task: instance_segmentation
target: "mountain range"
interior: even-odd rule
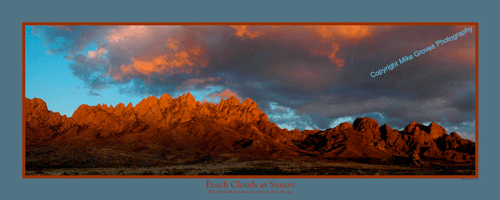
[[[450,164],[475,163],[475,143],[461,137],[456,133],[447,134],[446,130],[434,121],[427,126],[417,122],[412,122],[401,131],[393,129],[386,124],[381,126],[376,120],[366,117],[359,117],[351,124],[346,122],[328,130],[292,130],[282,129],[270,121],[265,113],[259,109],[256,102],[250,99],[241,102],[234,97],[223,99],[217,104],[208,102],[202,103],[195,100],[191,93],[174,98],[164,93],[159,99],[153,95],[144,99],[136,105],[119,103],[116,107],[101,104],[96,106],[80,105],[70,118],[48,110],[46,103],[38,98],[24,98],[23,103],[26,156],[26,168],[33,168],[136,166],[147,166],[183,163],[212,162],[222,159],[251,160],[271,160],[293,158],[328,161],[344,160],[388,164],[420,166],[427,166],[437,162]]]

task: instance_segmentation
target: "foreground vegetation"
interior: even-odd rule
[[[226,161],[217,163],[205,163],[178,165],[152,166],[109,167],[103,168],[50,168],[26,169],[26,175],[126,175],[167,175],[166,178],[170,175],[375,175],[373,176],[382,175],[475,175],[474,165],[464,165],[452,167],[421,167],[409,166],[381,165],[350,162],[328,162],[324,161],[312,162],[276,161],[252,161],[234,162]]]

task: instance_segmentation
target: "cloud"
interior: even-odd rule
[[[87,94],[87,96],[95,96],[102,97],[100,94],[93,91],[89,91]]]
[[[313,54],[321,55],[326,56],[338,67],[340,68],[344,66],[345,65],[345,61],[342,59],[337,57],[337,51],[338,53],[340,49],[339,44],[333,42],[332,41],[331,46],[321,46],[317,47],[317,49],[313,51]]]
[[[381,126],[388,121],[386,116],[383,114],[379,112],[372,112],[370,113],[366,113],[353,115],[349,116],[345,116],[333,119],[330,123],[329,127],[332,128],[333,128],[342,123],[347,122],[353,124],[355,119],[358,117],[368,117],[376,120],[379,124]]]
[[[87,65],[92,70],[77,77],[95,77],[81,79],[88,85],[93,82],[99,82],[107,84],[126,84],[134,80],[140,80],[153,86],[173,83],[168,80],[183,81],[197,76],[204,77],[207,72],[206,68],[212,72],[220,70],[232,65],[242,55],[249,50],[246,44],[256,47],[255,51],[259,53],[247,57],[250,61],[267,63],[269,67],[274,68],[270,76],[264,78],[278,78],[284,81],[293,80],[301,80],[305,76],[308,81],[304,81],[307,89],[328,84],[327,78],[332,76],[336,71],[330,68],[332,64],[339,68],[343,67],[347,62],[338,55],[340,45],[333,43],[326,48],[328,52],[313,53],[324,42],[306,39],[312,34],[311,29],[305,26],[249,26],[243,25],[239,26],[101,26],[91,27],[85,26],[41,27],[49,43],[58,40],[66,41],[67,47],[51,49],[55,52],[68,53],[67,58],[77,63],[75,56],[78,52],[91,45],[96,45],[94,49],[89,50],[85,53],[89,59],[86,64],[79,62],[79,66]],[[283,76],[281,71],[288,71],[287,67],[299,64],[286,58],[294,54],[310,69],[302,68],[296,68],[287,75]],[[226,34],[233,34],[238,38],[263,39],[258,41],[224,39]],[[273,54],[272,51],[283,55],[279,57],[264,59],[260,56]],[[318,55],[330,59],[332,63],[325,63],[318,59]],[[257,71],[264,67],[261,63],[251,71]],[[94,73],[95,66],[99,66],[104,69]],[[105,61],[92,59],[105,56]],[[179,80],[180,74],[184,74],[184,80]],[[244,70],[230,73],[247,73]],[[291,33],[291,37],[281,37]],[[263,46],[263,42],[270,42]],[[231,56],[236,53],[240,55]],[[290,30],[298,30],[294,32]]]
[[[360,25],[325,25],[323,26],[311,26],[321,37],[326,38],[341,37],[345,39],[359,39],[357,40],[370,36],[372,33],[372,29],[376,28],[372,26]]]
[[[180,42],[178,40],[172,38],[168,39],[168,41],[167,46],[172,50],[177,51],[179,47],[180,46],[178,46]]]
[[[389,117],[394,118],[405,119],[403,124],[397,124],[400,125],[414,121],[422,122],[423,121],[440,121],[444,118],[447,117],[450,122],[458,122],[469,119],[474,116],[474,108],[459,108],[453,103],[440,98],[421,100],[415,100],[398,97],[389,97],[369,98],[360,100],[353,98],[348,99],[338,98],[326,98],[302,106],[297,109],[300,113],[308,114],[315,113],[330,118],[336,118],[348,116],[356,116],[360,114],[373,112],[374,111],[382,111]]]
[[[333,120],[331,122],[329,126],[331,128],[333,128],[341,124],[346,122],[349,123],[353,124],[354,120],[358,117],[356,116],[343,116],[345,117],[340,117]]]
[[[263,34],[257,31],[251,32],[248,27],[249,26],[243,25],[231,25],[230,27],[234,29],[236,31],[235,34],[238,37],[245,38],[249,38],[251,39],[256,38],[262,35]]]
[[[213,100],[216,99],[227,99],[234,96],[237,99],[241,102],[242,102],[242,98],[236,93],[228,89],[226,89],[220,92],[214,92],[207,95],[207,97]]]
[[[53,53],[62,54],[71,62],[69,66],[74,76],[83,81],[87,90],[94,91],[112,87],[118,89],[121,93],[137,96],[169,94],[191,91],[208,100],[232,96],[252,98],[267,113],[284,127],[318,128],[327,129],[338,122],[362,115],[377,117],[379,112],[391,127],[403,127],[412,121],[431,121],[442,122],[445,117],[450,124],[457,124],[473,120],[475,116],[475,34],[469,34],[404,63],[380,77],[372,78],[370,72],[380,69],[404,56],[409,55],[457,32],[464,27],[446,26],[366,26],[362,25],[300,26],[263,26],[239,25],[235,26],[67,26],[57,27],[37,26],[34,30],[50,46]],[[456,132],[468,133],[466,126],[461,126]]]
[[[88,51],[88,57],[91,58],[99,58],[103,56],[107,53],[107,50],[103,48],[101,48],[95,51],[91,51],[93,50]]]
[[[134,58],[131,58],[132,62],[128,65],[120,65],[120,71],[124,74],[120,77],[128,75],[141,74],[148,75],[152,73],[162,74],[163,73],[167,73],[171,74],[178,73],[191,73],[196,72],[196,67],[206,67],[208,61],[198,58],[197,56],[201,55],[203,51],[199,47],[190,49],[163,55],[154,58],[150,60],[145,60],[145,61]]]
[[[73,74],[75,76],[80,79],[84,82],[87,89],[96,90],[104,89],[108,87],[108,81],[102,78],[105,70],[106,63],[102,59],[98,59],[94,57],[90,58],[82,54],[78,54],[73,57],[73,63],[70,64],[69,67]]]
[[[111,30],[109,35],[105,38],[109,41],[113,43],[122,42],[129,39],[135,39],[139,37],[147,35],[149,33],[149,27],[147,26],[121,26],[120,28]]]
[[[80,51],[87,46],[90,42],[100,43],[104,42],[109,27],[101,26],[33,26],[32,31],[37,35],[43,37],[46,46],[50,46],[51,47],[48,53],[53,54],[67,54],[71,55],[75,54]]]
[[[270,121],[275,123],[281,128],[286,128],[289,130],[297,129],[300,130],[306,130],[319,129],[319,127],[313,122],[309,116],[301,116],[296,114],[296,111],[288,107],[281,106],[276,102],[269,102],[269,108],[266,112]]]
[[[209,86],[213,86],[218,83],[220,83],[222,79],[219,77],[209,77],[205,78],[194,78],[184,81],[178,86],[175,88],[181,91],[196,90],[203,89]]]

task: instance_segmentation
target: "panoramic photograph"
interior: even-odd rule
[[[213,177],[269,175],[287,177],[382,177],[438,177],[477,176],[477,23],[422,24],[358,23],[185,23],[104,24],[94,23],[28,23],[23,25],[23,177],[105,177]]]

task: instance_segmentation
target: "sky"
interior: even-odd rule
[[[26,26],[26,80],[25,94],[27,98],[42,98],[50,110],[69,117],[82,104],[95,105],[104,103],[115,106],[119,103],[131,103],[135,105],[144,98],[153,95],[160,97],[164,92],[174,97],[190,92],[198,101],[218,103],[222,99],[234,96],[241,101],[250,97],[267,114],[270,120],[282,128],[303,130],[308,129],[330,129],[343,122],[353,123],[354,119],[366,116],[400,130],[413,121],[427,125],[431,122],[436,122],[445,128],[448,133],[456,132],[463,137],[475,141],[475,28],[451,41],[437,45],[436,41],[452,36],[471,26],[317,25],[219,25],[134,26],[117,25],[113,26]],[[376,77],[372,74],[395,62],[399,65]],[[400,64],[398,59],[411,55],[413,59]],[[424,49],[424,54],[414,53]]]

